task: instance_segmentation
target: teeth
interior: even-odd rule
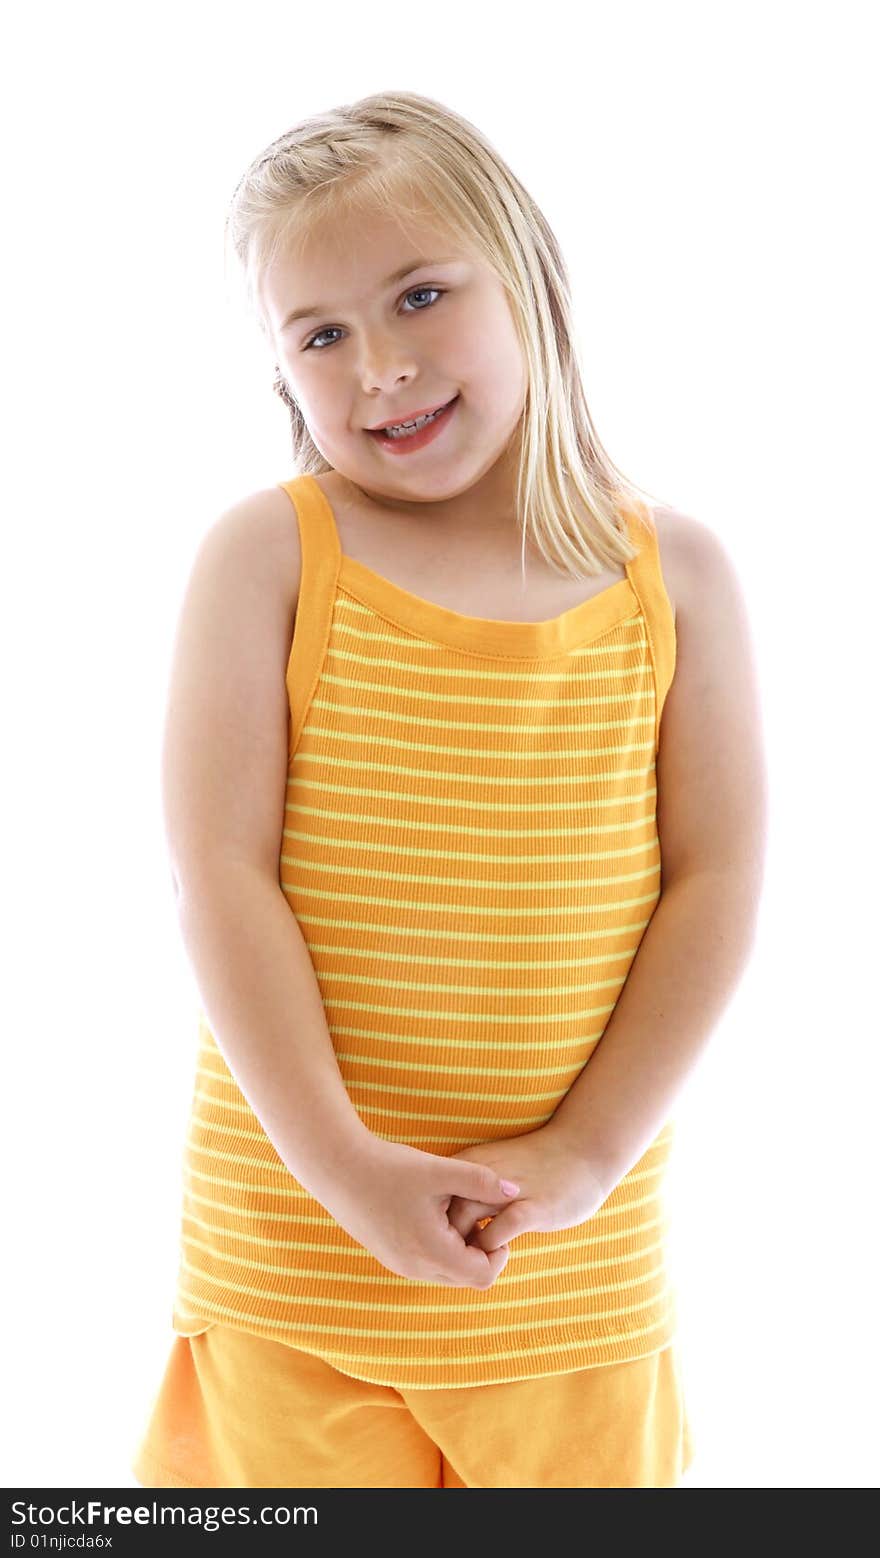
[[[444,407],[440,407],[435,412],[416,419],[415,421],[390,426],[383,430],[387,436],[407,436],[412,432],[419,429],[435,418]]]

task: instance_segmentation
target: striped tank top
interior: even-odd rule
[[[289,765],[278,880],[309,948],[341,1076],[359,1116],[376,1136],[442,1155],[535,1130],[548,1122],[598,1045],[661,893],[655,769],[662,709],[675,664],[675,617],[662,579],[655,527],[648,506],[623,510],[637,553],[619,581],[550,621],[483,620],[425,601],[343,553],[332,507],[313,476],[279,483],[293,504],[301,541],[301,585],[286,676],[289,699]],[[514,1236],[507,1264],[488,1291],[450,1287],[389,1272],[292,1176],[250,1108],[200,1011],[193,1101],[184,1151],[180,1262],[172,1325],[183,1336],[223,1324],[318,1355],[348,1376],[397,1388],[449,1388],[518,1380],[646,1357],[669,1345],[678,1330],[664,1184],[674,1126],[670,1120],[593,1216],[573,1228]]]

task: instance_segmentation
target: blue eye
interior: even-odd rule
[[[436,294],[438,298],[443,295],[444,290],[432,287],[421,287],[411,290],[404,295],[404,301],[411,297],[432,293]],[[302,349],[305,351],[316,345],[320,337],[328,334],[340,327],[328,327],[318,332],[306,342]],[[333,340],[324,344],[329,345],[336,344]],[[419,307],[415,312],[421,312],[426,310]],[[320,346],[318,350],[323,350],[325,346]],[[426,307],[432,307],[435,305],[431,304]]]

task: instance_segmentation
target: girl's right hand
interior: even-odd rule
[[[341,1226],[393,1273],[416,1280],[487,1290],[507,1263],[510,1251],[508,1244],[488,1253],[468,1243],[449,1221],[446,1212],[454,1196],[485,1206],[484,1216],[493,1216],[517,1197],[504,1191],[498,1174],[484,1164],[433,1154],[372,1136],[367,1140],[363,1155],[353,1159],[345,1180],[337,1182],[319,1198]]]

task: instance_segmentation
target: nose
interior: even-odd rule
[[[408,382],[416,375],[416,367],[405,345],[388,333],[375,332],[363,338],[359,368],[362,387],[365,394],[389,394],[397,386]]]

